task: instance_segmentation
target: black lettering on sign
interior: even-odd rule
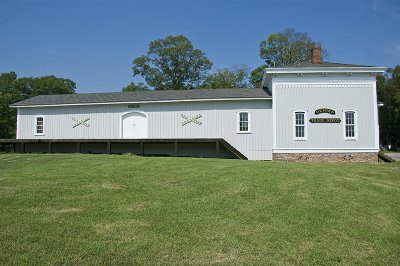
[[[316,110],[315,109],[315,114],[317,115],[322,113],[326,113],[330,114],[335,115],[335,111],[331,109],[327,108],[321,108]]]
[[[312,123],[340,123],[341,121],[341,119],[339,118],[310,118],[309,122]]]

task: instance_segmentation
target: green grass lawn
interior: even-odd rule
[[[138,157],[126,155],[66,155],[2,154],[0,158],[0,264],[228,264],[378,264],[395,265],[400,263],[400,164],[318,164],[288,163],[211,159]]]

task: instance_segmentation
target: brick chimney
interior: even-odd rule
[[[314,45],[311,50],[311,63],[314,64],[319,64],[323,63],[321,61],[321,47],[318,45]]]

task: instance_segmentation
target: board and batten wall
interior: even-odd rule
[[[323,77],[319,76],[310,77],[295,76],[287,77],[273,77],[273,89],[274,105],[273,109],[274,123],[274,153],[297,152],[344,152],[349,151],[356,152],[378,150],[379,146],[376,88],[376,81],[374,76],[345,76]],[[294,140],[294,126],[293,111],[307,111],[307,140]],[[357,140],[345,140],[344,127],[344,110],[355,110],[357,114]],[[310,118],[341,118],[341,123],[309,123]],[[337,114],[315,114],[315,109],[326,108],[333,109]]]
[[[146,114],[148,123],[148,138],[155,139],[180,138],[223,138],[251,160],[272,160],[272,104],[270,99],[264,100],[203,101],[156,103],[135,103],[141,105],[137,108],[128,108],[128,104],[80,105],[45,107],[20,107],[18,111],[17,128],[17,139],[122,139],[122,114],[138,111]],[[250,115],[250,133],[237,133],[237,115],[238,111],[248,111]],[[40,115],[45,117],[44,135],[34,135],[35,117]],[[201,125],[192,122],[182,126],[183,119],[182,114],[191,118],[197,115],[202,115],[199,119]],[[82,125],[72,128],[75,124],[73,118],[80,120],[90,118],[88,122],[89,127]]]

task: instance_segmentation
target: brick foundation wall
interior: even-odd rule
[[[273,153],[273,160],[276,161],[301,162],[355,162],[378,163],[378,153],[364,152],[358,153]]]

